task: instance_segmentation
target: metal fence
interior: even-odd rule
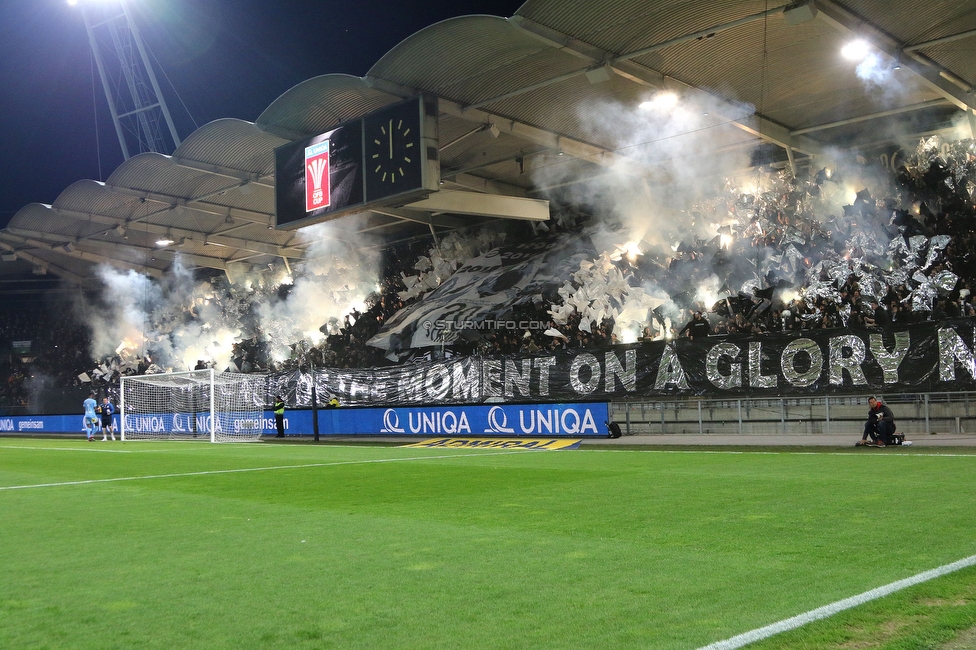
[[[869,395],[853,396],[723,399],[690,399],[663,401],[618,402],[611,404],[611,418],[621,426],[624,435],[657,434],[741,434],[765,435],[850,433],[860,435],[867,415]],[[907,433],[976,433],[976,393],[922,393],[878,396],[892,409],[899,431]]]

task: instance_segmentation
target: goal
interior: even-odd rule
[[[212,442],[238,442],[259,440],[264,428],[264,408],[266,392],[266,381],[263,375],[232,373],[217,373],[212,369],[194,371],[125,377],[121,379],[120,419],[122,440],[208,440]]]

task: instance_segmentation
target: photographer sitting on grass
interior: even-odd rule
[[[869,436],[878,447],[883,447],[891,443],[893,435],[896,429],[892,411],[875,397],[871,397],[868,402],[870,407],[862,438],[858,445],[868,445],[867,440]]]

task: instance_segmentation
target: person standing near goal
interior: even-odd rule
[[[107,395],[99,407],[100,411],[102,431],[103,435],[102,442],[107,440],[106,433],[110,434],[113,441],[116,439],[115,437],[112,417],[115,411],[114,405],[110,401]]]
[[[93,441],[95,433],[98,427],[98,418],[96,414],[97,404],[95,400],[95,392],[90,392],[88,398],[83,403],[84,412],[83,421],[88,441]]]
[[[284,429],[284,420],[285,404],[281,396],[277,396],[273,404],[273,411],[275,416],[276,428],[277,431],[276,438],[285,438]]]

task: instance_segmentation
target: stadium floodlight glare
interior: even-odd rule
[[[857,39],[846,44],[841,50],[842,56],[848,60],[853,61],[861,61],[867,56],[870,50],[870,45],[864,39]]]
[[[161,238],[154,243],[160,247],[165,247],[174,243],[174,240],[166,238]]]
[[[643,102],[638,106],[644,110],[669,110],[673,108],[677,105],[679,98],[676,93],[668,91],[663,91],[656,94],[649,100]]]

